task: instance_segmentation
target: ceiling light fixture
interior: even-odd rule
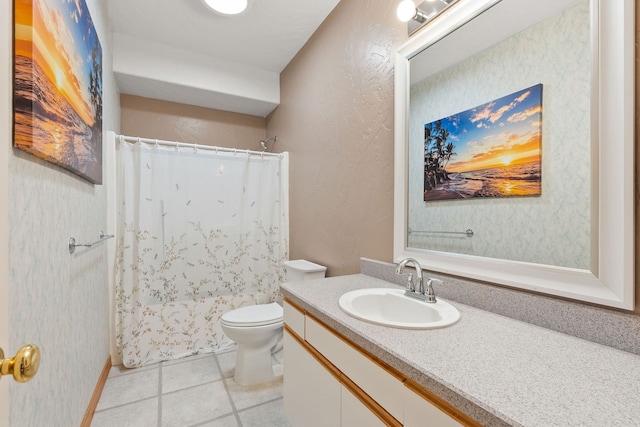
[[[216,12],[225,15],[234,15],[242,13],[247,7],[247,0],[203,0],[206,5]]]

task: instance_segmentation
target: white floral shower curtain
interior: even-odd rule
[[[271,302],[276,298],[284,278],[282,263],[288,256],[287,155],[258,155],[240,151],[234,153],[198,148],[180,148],[142,143],[131,143],[120,137],[118,148],[118,226],[116,288],[116,344],[125,366],[135,367],[197,353],[221,350],[232,345],[220,329],[219,320],[226,311],[245,305]]]

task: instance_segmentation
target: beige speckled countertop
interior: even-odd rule
[[[342,311],[338,304],[339,296],[350,290],[373,287],[400,288],[394,284],[364,275],[354,275],[282,284],[282,294],[340,333],[485,425],[548,426],[640,426],[640,356],[625,352],[450,301],[461,312],[461,318],[456,324],[442,329],[428,330],[401,330],[375,325],[353,318]]]

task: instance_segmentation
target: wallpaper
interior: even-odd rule
[[[10,426],[79,426],[109,353],[109,312],[106,245],[78,249],[74,255],[69,255],[68,240],[73,236],[80,244],[97,240],[101,232],[110,233],[106,226],[106,187],[94,185],[64,170],[24,152],[11,149],[9,161],[9,258],[10,342],[7,347],[13,352],[26,343],[34,343],[40,347],[42,354],[40,369],[33,381],[24,384],[10,383]],[[106,131],[119,128],[119,108],[117,91],[111,70],[111,53],[106,14],[106,2],[99,0],[86,0],[99,37],[103,51],[103,139]]]

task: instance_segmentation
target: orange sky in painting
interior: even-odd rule
[[[451,172],[460,172],[486,169],[511,165],[515,165],[532,161],[540,161],[541,157],[541,142],[539,133],[532,134],[524,135],[529,139],[522,140],[524,136],[513,134],[506,136],[505,143],[500,145],[493,146],[490,151],[478,153],[469,160],[462,162],[450,162],[446,169]]]
[[[64,45],[56,38],[59,34],[52,34],[48,29],[41,11],[38,7],[32,8],[31,1],[15,1],[15,54],[33,58],[42,69],[49,80],[67,100],[85,123],[91,127],[94,123],[93,111],[83,96],[80,82],[75,75],[68,59],[71,55],[66,51],[73,47]],[[48,16],[49,25],[60,26],[54,16]],[[60,31],[64,31],[64,28],[56,28]]]

